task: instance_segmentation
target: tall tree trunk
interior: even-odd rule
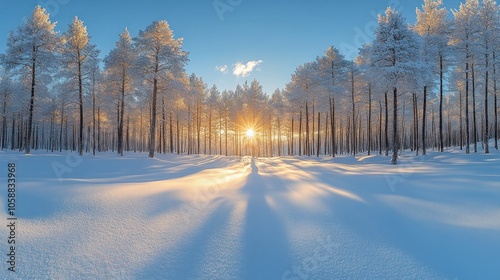
[[[95,80],[95,76],[93,80],[92,91],[92,129],[93,147],[92,145],[93,154],[95,157],[96,151],[96,99]],[[61,128],[62,126],[62,121],[61,123]]]
[[[165,154],[166,152],[167,154],[167,139],[166,134],[167,128],[166,130],[167,125],[166,114],[165,97],[166,96],[162,95],[162,126],[161,141],[162,145],[161,152]]]
[[[489,121],[488,114],[489,116],[488,107],[488,101],[489,87],[488,89],[489,83],[489,59],[488,46],[486,47],[485,62],[485,93],[485,102],[484,107],[485,105],[484,112],[485,116],[484,117],[485,121],[484,128],[484,137],[485,153],[489,155]]]
[[[497,52],[493,51],[493,73],[494,101],[494,119],[495,117],[494,124],[494,136],[495,140],[494,141],[495,149],[498,150],[498,116],[497,97],[497,85],[496,66],[496,53]]]
[[[459,117],[460,119],[459,126],[460,140],[459,138],[460,144],[460,150],[463,150],[464,143],[463,134],[463,102],[462,91],[460,91],[460,95],[459,110],[460,110]]]
[[[200,148],[201,142],[201,104],[198,104],[197,109],[197,154],[200,154],[201,152]]]
[[[219,155],[222,155],[222,110],[219,109]]]
[[[210,105],[209,116],[209,128],[208,126],[209,134],[209,155],[212,155],[212,108]]]
[[[180,137],[180,133],[179,116],[177,112],[176,117],[176,144],[177,154],[179,154],[181,153],[180,149],[181,149]]]
[[[299,152],[299,156],[302,156],[302,110],[300,110],[299,123],[299,144],[298,148]]]
[[[443,57],[441,54],[439,58],[440,70],[440,93],[439,114],[439,151],[442,152],[444,151],[443,134]]]
[[[122,155],[123,157],[124,143],[124,125],[125,97],[125,70],[123,70],[122,75],[122,82],[120,96],[120,113],[118,135],[118,154]]]
[[[414,143],[416,155],[417,157],[419,154],[419,140],[418,129],[419,125],[418,120],[418,101],[417,96],[414,92],[413,96],[414,114]]]
[[[321,140],[320,133],[320,122],[321,124],[320,119],[321,121],[320,116],[320,112],[318,112],[318,132],[317,141],[317,145],[316,150],[317,148],[316,154],[318,158],[320,154],[320,138]]]
[[[25,152],[26,154],[30,154],[30,149],[32,126],[33,120],[34,104],[35,98],[36,76],[36,66],[37,48],[33,46],[33,56],[31,68],[31,92],[29,110],[28,127],[26,136],[27,140],[27,143]]]
[[[312,126],[311,135],[312,139],[311,144],[311,150],[310,154],[314,154],[315,136],[315,100],[313,97],[312,108],[312,116],[311,114],[312,120]]]
[[[308,102],[306,101],[305,109],[306,117],[306,136],[305,149],[306,149],[304,154],[308,154],[306,155],[309,156],[311,155],[310,146],[310,139],[309,122],[309,115],[308,106]]]
[[[324,142],[324,155],[327,155],[328,153],[328,146],[329,140],[328,142],[329,131],[329,127],[328,129],[329,123],[329,115],[328,112],[325,118],[325,125]]]
[[[354,85],[355,87],[354,78],[354,71],[350,71],[351,79],[351,91],[352,111],[352,154],[355,156],[357,152],[356,149],[357,144],[356,141],[356,127],[355,108],[355,96]]]
[[[470,137],[469,130],[470,132],[469,126],[470,128],[469,121],[469,69],[468,56],[467,54],[466,68],[465,72],[466,74],[466,78],[465,76],[466,81],[465,83],[466,87],[465,92],[465,110],[466,134],[466,144],[465,142],[466,148],[466,154],[470,154]]]
[[[291,126],[291,139],[289,155],[293,156],[295,155],[294,144],[294,118],[292,115]]]
[[[282,155],[282,145],[281,132],[281,128],[280,117],[278,114],[277,118],[277,122],[278,136],[277,134],[278,140],[278,156],[281,157]]]
[[[424,86],[423,95],[423,106],[422,111],[423,109],[422,120],[422,136],[421,134],[422,140],[422,153],[425,157],[426,153],[427,146],[426,139],[426,127],[427,123],[426,119],[427,109],[427,86]]]
[[[100,114],[100,107],[98,107],[97,110],[97,144],[98,144],[97,148],[100,153],[102,151],[101,142],[101,137]],[[67,133],[66,134],[67,136]],[[67,143],[67,140],[66,141]]]
[[[332,157],[335,157],[336,151],[335,131],[335,100],[332,96],[330,99],[330,105],[331,123],[330,122],[331,130],[331,151]]]
[[[77,57],[78,61],[78,79],[79,101],[79,114],[80,120],[79,134],[78,151],[80,156],[84,155],[83,154],[83,122],[84,124],[83,117],[83,86],[82,67],[82,63],[80,51],[79,49],[78,51]]]
[[[59,152],[62,152],[63,146],[63,134],[64,116],[64,107],[63,105],[61,109],[60,122],[59,140]]]
[[[475,72],[474,65],[473,63],[471,67],[472,75],[472,95],[473,101],[472,99],[473,113],[473,135],[474,147],[474,151],[476,154],[478,150],[477,149],[477,126],[476,107],[476,100],[475,96],[476,91],[475,80]]]
[[[398,108],[397,97],[397,90],[396,86],[393,90],[393,141],[393,153],[391,161],[392,164],[397,164],[399,144],[398,138],[397,127],[398,126],[397,121],[397,116],[398,118],[397,112]]]
[[[153,85],[152,99],[151,110],[150,133],[149,150],[149,157],[153,158],[155,154],[155,150],[156,146],[155,144],[156,132],[156,115],[158,83],[158,80],[157,75],[159,71],[159,66],[158,55],[156,56],[155,67]]]
[[[371,153],[372,147],[372,123],[371,125],[372,117],[372,99],[371,94],[372,96],[372,91],[371,84],[369,84],[368,95],[369,102],[368,115],[368,125],[367,123],[368,131],[368,148],[367,146],[368,151],[368,155],[372,154]]]
[[[12,123],[11,140],[11,150],[14,150],[15,148],[15,136],[16,120],[14,112],[12,115]]]
[[[170,112],[169,117],[169,137],[170,153],[174,153],[174,149],[173,128],[173,121],[172,112]]]
[[[125,149],[126,151],[130,151],[130,141],[129,143],[130,139],[129,131],[130,125],[130,114],[127,114],[127,119],[126,134],[125,136],[126,140],[126,144]]]
[[[383,110],[382,103],[383,102],[379,101],[379,133],[378,137],[379,147],[379,154],[382,155],[382,126]]]
[[[228,119],[227,112],[225,112],[225,133],[224,131],[225,137],[225,156],[228,156]]]
[[[388,127],[388,114],[389,116],[388,109],[388,99],[387,92],[385,92],[385,132],[384,130],[385,136],[385,156],[388,156],[389,152],[389,144]]]

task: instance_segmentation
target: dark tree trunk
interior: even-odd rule
[[[95,157],[96,151],[96,99],[95,80],[95,76],[93,80],[92,93],[92,127],[93,147],[92,145],[93,154]],[[62,126],[62,121],[61,123],[61,128]]]
[[[469,130],[470,132],[469,125],[469,75],[469,64],[467,60],[466,65],[466,69],[465,71],[466,75],[465,80],[466,78],[465,86],[466,84],[465,95],[465,112],[466,132],[465,130],[466,136],[466,144],[465,142],[466,148],[466,154],[470,154],[470,137]],[[466,59],[468,60],[468,54]]]
[[[120,100],[120,115],[119,119],[118,140],[118,154],[122,155],[123,157],[124,143],[124,125],[125,97],[125,71],[123,71],[122,76],[122,80]]]
[[[59,152],[62,152],[63,146],[63,134],[64,116],[64,103],[61,103],[61,108],[60,123],[59,140]]]
[[[78,151],[80,156],[84,155],[83,154],[83,122],[84,124],[83,117],[83,89],[82,66],[82,62],[79,50],[77,55],[78,63],[78,79],[79,101],[79,117],[80,117],[79,121],[80,125],[79,130],[79,134]]]
[[[383,110],[382,103],[383,102],[379,101],[379,133],[378,137],[379,149],[379,154],[382,155],[383,146],[382,145],[382,126]]]
[[[397,112],[398,108],[397,97],[397,88],[395,87],[393,91],[393,119],[393,153],[391,161],[392,164],[397,164],[399,144],[398,138],[397,127],[398,126],[397,121],[397,116],[398,118]]]
[[[36,47],[33,47],[33,56],[31,68],[32,71],[31,76],[31,92],[29,110],[28,126],[26,135],[27,141],[26,149],[25,152],[26,154],[30,154],[30,150],[31,136],[33,119],[34,105],[35,98],[36,76],[36,63],[37,51]]]
[[[336,153],[336,149],[335,132],[335,100],[332,96],[332,98],[330,98],[330,108],[331,120],[330,124],[331,128],[330,127],[331,133],[331,151],[332,157],[335,157]]]
[[[321,140],[320,133],[320,122],[321,124],[320,119],[321,121],[320,116],[320,112],[318,112],[318,132],[317,141],[317,145],[316,150],[317,148],[316,154],[318,158],[320,154],[320,138]]]
[[[422,154],[424,155],[428,154],[426,152],[427,147],[426,138],[426,124],[427,104],[427,86],[424,86],[423,99],[423,106],[422,111],[423,109],[422,120],[422,136],[421,134],[422,140]]]
[[[208,126],[209,134],[209,155],[212,155],[212,109],[210,106],[209,117],[209,128]]]
[[[484,116],[485,121],[484,128],[484,137],[485,153],[489,155],[489,121],[488,114],[489,116],[488,109],[488,101],[489,87],[488,89],[489,83],[489,60],[488,47],[486,48],[485,61],[485,69],[486,67],[485,74],[485,94],[484,98],[485,98],[484,110],[485,118]]]
[[[463,135],[464,137],[463,128],[463,102],[462,91],[460,91],[460,100],[459,104],[460,114],[459,113],[460,121],[459,126],[460,140],[459,138],[460,144],[460,150],[463,150],[464,142]]]
[[[291,139],[289,155],[295,155],[294,146],[294,117],[292,117],[291,126]]]
[[[311,155],[310,146],[310,139],[309,122],[309,114],[308,107],[308,103],[306,100],[305,114],[306,112],[306,136],[305,149],[305,153],[303,153],[308,155],[306,156],[310,156]]]
[[[493,55],[493,73],[494,101],[494,119],[495,117],[494,124],[494,141],[495,149],[498,150],[498,116],[497,97],[497,85],[496,66],[496,53],[494,50]]]
[[[371,84],[369,84],[368,95],[369,100],[368,117],[368,125],[367,123],[368,131],[368,140],[367,138],[368,145],[367,150],[368,148],[368,155],[372,154],[371,153],[372,147],[372,123],[371,125],[372,117],[372,97],[371,99],[372,91]]]
[[[170,153],[174,153],[174,147],[173,130],[173,119],[172,114],[170,111],[169,118],[169,135]]]
[[[443,134],[443,57],[441,54],[439,58],[440,59],[439,64],[440,62],[440,94],[439,113],[439,151],[442,152],[444,151]]]
[[[151,110],[150,132],[149,149],[149,157],[153,158],[155,154],[156,142],[155,140],[156,136],[156,115],[158,83],[157,75],[159,71],[159,67],[158,54],[156,57],[154,76],[153,85],[152,99]]]
[[[299,156],[302,156],[302,110],[300,111],[299,122],[299,142],[298,144]]]
[[[98,107],[97,110],[97,149],[100,153],[103,150],[101,142],[101,134],[100,117],[100,107]],[[66,124],[67,126],[67,122],[66,120]],[[67,133],[66,134],[67,136]],[[67,140],[66,141],[67,143]]]
[[[473,134],[474,148],[474,152],[477,153],[477,127],[476,107],[476,99],[475,95],[476,90],[475,79],[475,72],[474,65],[473,63],[471,67],[472,75],[472,96],[473,120]]]
[[[352,111],[352,154],[355,156],[357,152],[356,149],[357,144],[356,141],[356,127],[355,108],[355,98],[354,85],[355,87],[354,78],[354,71],[351,71],[351,91]]]
[[[388,127],[388,114],[389,116],[388,109],[388,99],[387,92],[385,92],[385,132],[384,130],[385,136],[385,156],[388,156],[389,152],[389,144]]]

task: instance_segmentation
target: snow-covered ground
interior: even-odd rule
[[[435,279],[498,279],[500,272],[500,153],[465,155],[460,151],[450,151],[440,154],[431,152],[427,157],[413,157],[409,152],[404,154],[398,166],[390,166],[389,158],[378,156],[324,158],[247,158],[229,157],[160,155],[155,159],[149,159],[146,154],[127,154],[122,158],[113,154],[87,155],[80,160],[71,153],[51,153],[35,152],[30,156],[12,152],[0,152],[0,172],[5,181],[7,162],[14,160],[17,165],[17,230],[16,274],[8,272],[6,260],[8,227],[0,226],[1,279]],[[1,224],[7,223],[6,203],[7,198],[6,181],[0,192]]]

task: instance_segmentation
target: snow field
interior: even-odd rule
[[[17,272],[13,274],[1,269],[2,279],[379,279],[494,279],[499,275],[500,239],[500,153],[465,155],[458,151],[449,151],[443,154],[433,153],[425,157],[414,157],[409,152],[403,155],[398,166],[388,165],[388,158],[379,156],[305,158],[266,158],[160,155],[155,159],[149,159],[146,154],[129,154],[122,158],[113,154],[85,156],[80,161],[65,153],[57,154],[35,153],[29,157],[10,152],[1,154],[4,162],[14,157],[18,166],[18,227]],[[6,190],[0,193],[1,219],[6,221]],[[7,227],[0,227],[0,236],[7,236]],[[5,240],[1,245],[3,256],[7,246]]]

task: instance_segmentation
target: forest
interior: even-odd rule
[[[380,154],[390,157],[395,165],[402,150],[424,155],[430,149],[442,152],[451,147],[460,149],[467,153],[489,153],[489,149],[498,149],[498,116],[497,91],[500,67],[497,61],[500,49],[500,23],[499,8],[495,0],[467,0],[456,10],[448,10],[441,0],[425,0],[421,8],[416,8],[417,20],[411,24],[397,11],[389,7],[379,18],[373,41],[360,49],[357,58],[350,61],[334,46],[325,46],[326,51],[314,60],[298,66],[286,86],[271,93],[264,92],[258,80],[243,83],[232,90],[223,90],[205,83],[202,77],[185,72],[189,54],[182,48],[182,38],[176,38],[167,21],[154,21],[133,38],[126,28],[117,38],[116,47],[102,59],[98,46],[92,43],[83,21],[76,16],[63,34],[55,31],[56,24],[44,8],[37,6],[25,22],[9,34],[6,52],[0,55],[0,149],[18,150],[29,155],[32,150],[57,151],[75,151],[81,155],[85,153],[114,152],[120,154],[135,152],[148,152],[150,157],[162,153],[273,157],[278,156],[333,156],[344,154]]]

